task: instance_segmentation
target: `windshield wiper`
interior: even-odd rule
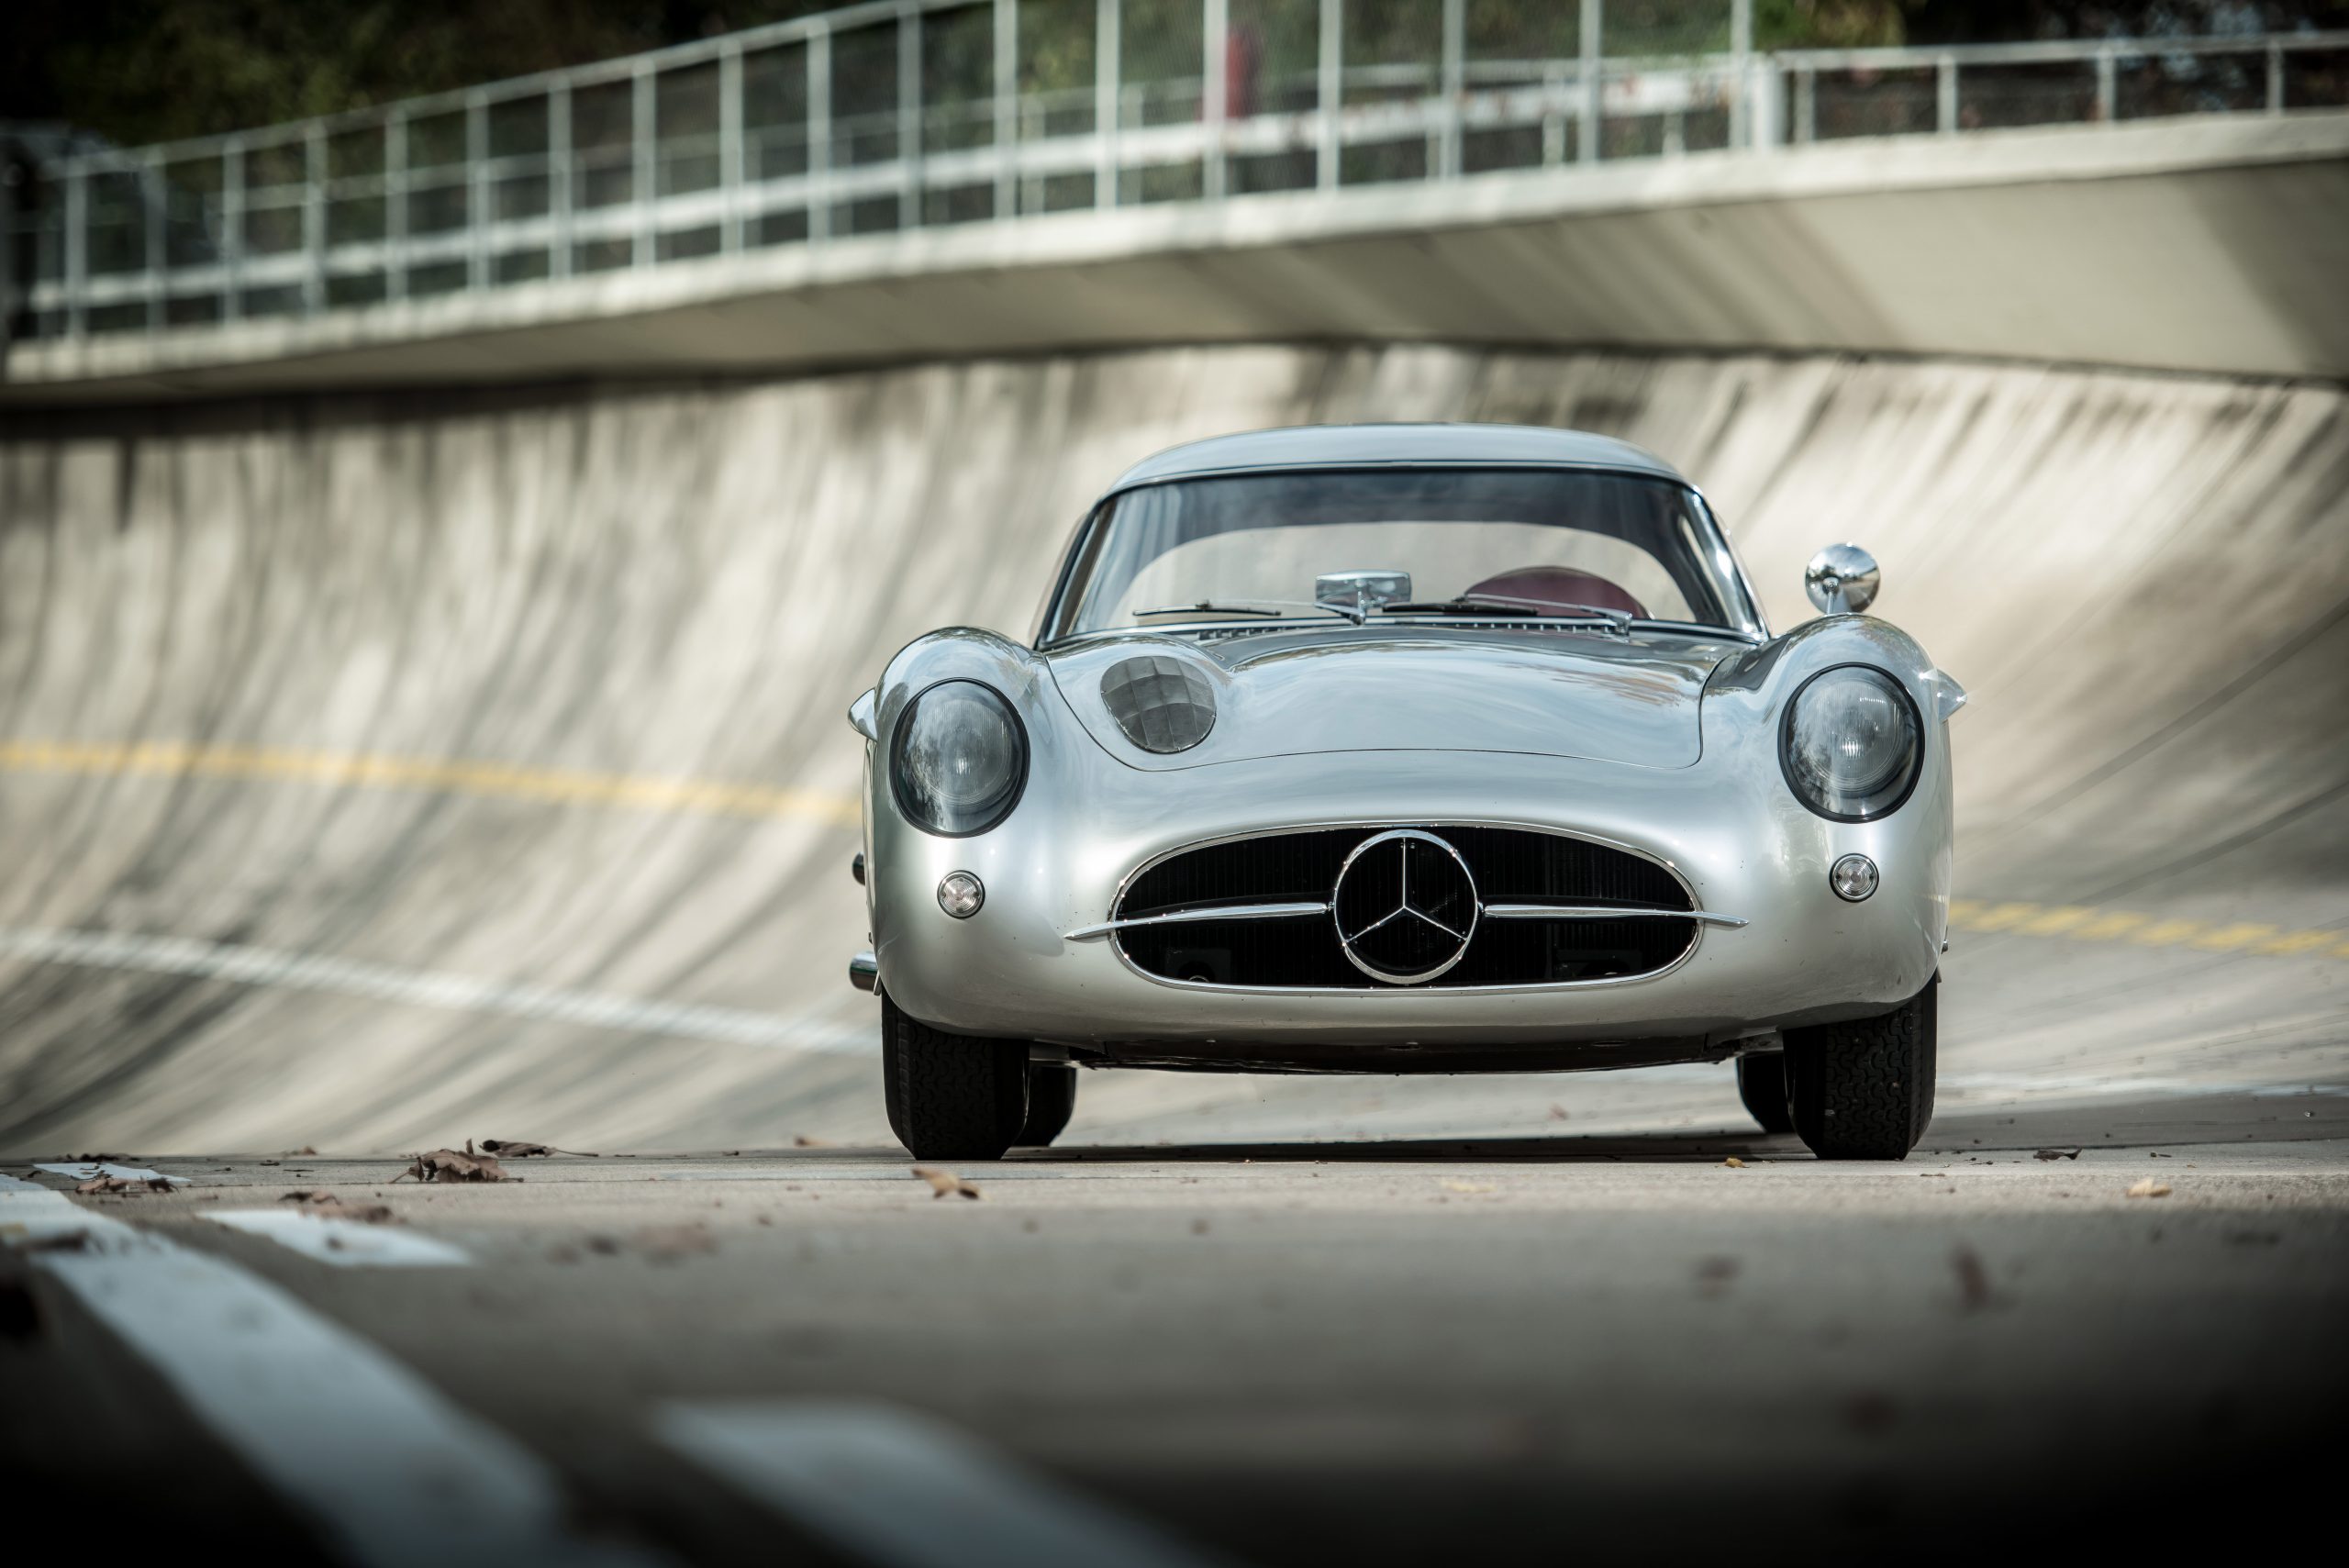
[[[1339,617],[1357,625],[1364,624],[1366,617],[1354,608],[1330,604],[1280,599],[1205,600],[1190,604],[1132,611],[1134,618],[1201,613],[1216,613],[1254,615],[1276,618],[1286,610],[1299,609]]]
[[[1627,612],[1596,606],[1561,604],[1551,601],[1474,594],[1440,601],[1391,603],[1379,606],[1383,614],[1424,614],[1438,615],[1499,614],[1534,618],[1596,621],[1627,637],[1633,618]]]

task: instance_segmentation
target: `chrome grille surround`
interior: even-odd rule
[[[1284,994],[1383,991],[1404,987],[1433,991],[1545,991],[1653,979],[1678,968],[1694,954],[1706,924],[1743,925],[1740,918],[1703,911],[1679,870],[1653,853],[1591,835],[1528,823],[1430,820],[1298,825],[1205,840],[1159,854],[1125,877],[1106,924],[1071,935],[1107,936],[1127,968],[1159,984],[1212,990]],[[1346,951],[1331,910],[1338,870],[1375,839],[1397,834],[1430,835],[1458,852],[1475,877],[1484,917],[1454,962],[1419,979],[1397,978],[1362,969]],[[1562,909],[1554,920],[1536,912],[1548,905]],[[1217,918],[1219,907],[1231,907],[1236,918]]]

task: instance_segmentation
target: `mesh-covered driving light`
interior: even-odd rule
[[[1139,748],[1160,754],[1181,752],[1201,743],[1214,728],[1216,712],[1213,690],[1206,676],[1191,663],[1175,658],[1152,655],[1127,659],[1111,667],[1102,677],[1101,693],[1107,708],[1127,738]]]

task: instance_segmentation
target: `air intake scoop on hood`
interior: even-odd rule
[[[1163,770],[1297,753],[1428,750],[1538,753],[1670,769],[1694,764],[1699,752],[1698,703],[1708,672],[1738,644],[1671,639],[1623,640],[1585,632],[1342,627],[1297,632],[1260,632],[1199,644],[1184,638],[1139,635],[1082,644],[1051,655],[1055,679],[1071,707],[1105,751],[1137,767]],[[1136,745],[1104,701],[1104,675],[1138,656],[1177,661],[1202,675],[1213,693],[1214,726],[1203,740],[1177,753],[1157,753]]]

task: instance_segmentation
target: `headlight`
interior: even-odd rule
[[[1018,803],[1028,775],[1028,751],[1024,728],[1006,700],[988,686],[968,680],[950,680],[930,687],[916,696],[897,721],[893,740],[890,772],[893,793],[900,811],[916,825],[939,836],[963,837],[984,832],[998,824]]]
[[[1811,811],[1831,819],[1847,822],[1868,821],[1888,815],[1905,802],[1920,774],[1923,752],[1921,724],[1913,703],[1898,683],[1883,672],[1865,665],[1842,665],[1820,672],[1798,689],[1787,708],[1781,737],[1781,765],[1789,786]]]

